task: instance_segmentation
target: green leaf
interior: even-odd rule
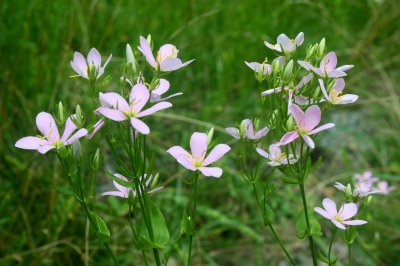
[[[264,213],[263,211],[264,216],[263,214],[264,224],[266,225],[270,224],[273,220],[275,216],[273,211],[266,202],[264,206]]]
[[[300,182],[297,178],[285,176],[280,176],[281,180],[285,183],[292,184],[300,184]]]
[[[95,213],[94,212],[90,212],[90,215],[94,222],[96,227],[96,232],[100,243],[105,243],[110,237],[110,232],[106,224],[102,218]]]
[[[134,180],[128,181],[126,181],[117,177],[112,174],[109,174],[110,177],[116,182],[120,185],[127,188],[135,188],[135,182]]]
[[[186,210],[184,213],[184,216],[182,220],[181,229],[181,234],[186,234],[188,236],[194,235],[195,232],[193,222],[190,217],[190,216],[187,215]]]
[[[318,255],[319,259],[327,264],[329,264],[329,260],[328,257],[326,257],[319,249],[318,251]]]
[[[147,207],[148,208],[150,219],[151,217],[152,229],[154,238],[151,240],[148,229],[144,220],[144,218],[142,222],[140,230],[140,235],[139,244],[142,249],[149,249],[156,248],[161,249],[165,247],[168,243],[170,239],[170,235],[163,215],[159,208],[149,199],[149,203]]]
[[[315,217],[313,213],[311,212],[308,213],[310,225],[310,230],[308,229],[306,220],[304,212],[302,212],[299,219],[296,224],[297,233],[296,235],[299,239],[303,239],[306,236],[322,236],[321,227],[318,221]]]

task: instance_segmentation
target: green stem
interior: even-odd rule
[[[277,234],[272,224],[270,223],[267,225],[273,235],[275,239],[278,243],[281,248],[292,265],[296,265],[295,264],[292,258],[289,253],[284,246],[283,242],[281,240]],[[255,183],[252,183],[257,203],[262,216],[264,215],[264,213],[259,197]],[[263,216],[262,218],[264,218]]]
[[[194,176],[194,180],[192,180],[190,187],[190,198],[189,207],[192,203],[193,205],[193,206],[190,213],[190,219],[193,225],[193,229],[195,226],[196,207],[197,203],[197,186],[199,175],[197,172]],[[189,246],[188,255],[187,266],[191,265],[192,248],[193,236],[194,235],[190,235],[189,238]]]
[[[305,194],[304,185],[305,184],[301,183],[299,184],[302,197],[304,211],[305,215],[306,223],[308,230],[309,233],[311,230],[308,212],[307,204]],[[316,266],[318,265],[317,257],[316,254],[314,241],[312,236],[310,234],[308,237],[313,261],[313,265]]]
[[[332,265],[331,260],[331,251],[336,234],[337,230],[337,229],[335,226],[334,232],[333,230],[332,237],[330,243],[328,252],[328,256],[329,266],[331,266]]]
[[[351,266],[352,264],[352,260],[351,257],[352,259],[351,245],[352,244],[348,244],[348,265]]]

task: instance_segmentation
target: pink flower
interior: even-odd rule
[[[289,37],[284,34],[280,34],[277,38],[277,44],[274,45],[267,42],[266,41],[264,42],[267,47],[278,52],[291,53],[296,50],[296,48],[300,46],[303,43],[304,39],[304,34],[305,33],[301,32],[296,36],[295,40],[290,39]]]
[[[326,197],[323,201],[323,205],[324,209],[318,207],[314,208],[315,211],[327,219],[328,219],[333,223],[339,228],[344,230],[346,229],[345,225],[360,225],[368,223],[363,220],[348,220],[355,216],[358,211],[358,206],[354,203],[343,204],[338,212],[337,210],[336,203],[332,200]]]
[[[254,127],[253,123],[250,119],[246,119],[242,121],[240,128],[238,128],[230,127],[225,129],[230,135],[236,139],[240,139],[242,136],[244,139],[257,140],[258,140],[263,137],[269,132],[269,128],[267,127],[263,128],[260,130],[256,132],[254,132]]]
[[[151,91],[150,103],[151,102],[157,102],[169,99],[178,96],[183,94],[180,92],[173,94],[164,98],[161,98],[163,94],[167,92],[169,90],[170,86],[170,84],[168,80],[164,79],[160,79],[159,82],[159,83],[155,88],[155,89]]]
[[[167,152],[173,156],[181,165],[188,169],[192,171],[199,171],[205,176],[212,176],[217,178],[221,176],[223,172],[221,168],[217,167],[207,167],[211,164],[217,161],[223,157],[230,149],[229,145],[223,144],[219,144],[214,147],[211,151],[207,157],[206,156],[208,144],[208,138],[207,134],[195,132],[191,137],[190,142],[191,154],[181,147],[177,146],[171,147]]]
[[[262,156],[270,160],[268,163],[271,166],[277,166],[289,164],[292,164],[298,161],[297,160],[294,156],[295,155],[291,154],[287,155],[286,153],[281,151],[280,147],[280,143],[276,143],[269,146],[269,153],[258,147],[256,149],[257,152]]]
[[[335,105],[340,105],[353,103],[357,101],[358,100],[358,96],[353,94],[344,94],[343,96],[343,90],[345,86],[345,82],[344,79],[340,78],[340,79],[335,80],[335,82],[331,88],[330,87],[329,94],[328,94],[325,88],[324,83],[322,79],[319,79],[319,83],[324,96],[327,101]]]
[[[89,53],[86,60],[82,54],[78,52],[75,52],[74,55],[73,61],[71,61],[71,65],[75,72],[82,77],[86,79],[89,79],[89,69],[90,67],[94,67],[96,71],[97,74],[96,79],[100,78],[103,74],[105,68],[111,59],[112,57],[112,53],[102,67],[101,65],[101,61],[102,61],[100,53],[94,48],[92,48]]]
[[[129,193],[133,193],[133,197],[136,197],[136,191],[133,189],[125,187],[121,185],[113,179],[113,183],[117,191],[110,191],[102,193],[102,196],[115,196],[123,198],[127,198],[129,197]],[[125,181],[129,180],[124,176],[120,174],[116,173],[115,172],[114,176]],[[151,176],[146,180],[145,184],[146,187],[150,187],[149,186],[153,178],[153,176]],[[153,193],[163,189],[163,187],[159,187],[149,191],[148,193]],[[144,177],[140,177],[140,181],[142,181]],[[147,175],[144,175],[145,179],[146,179]]]
[[[168,108],[172,106],[172,104],[168,102],[162,102],[158,103],[147,109],[143,111],[143,108],[150,99],[150,94],[147,88],[142,84],[137,84],[132,87],[129,99],[129,103],[120,95],[117,93],[100,93],[100,101],[102,106],[96,110],[96,113],[100,114],[112,120],[117,121],[124,121],[129,119],[132,126],[137,131],[142,134],[149,134],[150,130],[148,126],[142,121],[138,119],[152,114],[160,110]]]
[[[396,188],[393,186],[389,186],[388,182],[384,181],[377,183],[377,187],[376,189],[378,194],[382,194],[387,195]]]
[[[144,37],[140,36],[140,45],[138,48],[140,52],[144,55],[147,61],[154,69],[159,70],[163,72],[168,72],[176,70],[186,66],[195,60],[194,59],[183,63],[177,56],[179,51],[174,45],[168,44],[162,45],[157,53],[156,59],[154,57],[150,45]]]
[[[299,64],[304,68],[309,71],[311,70],[313,72],[321,77],[326,78],[324,77],[335,78],[342,77],[348,75],[344,72],[346,71],[354,67],[352,66],[354,65],[344,65],[340,67],[336,68],[337,62],[337,57],[335,53],[334,52],[330,52],[321,60],[319,68],[315,67],[308,62],[304,61],[298,61]]]
[[[379,193],[379,191],[373,188],[372,184],[363,182],[358,182],[360,183],[355,183],[354,188],[352,188],[352,195],[356,197],[366,197],[373,194]],[[347,187],[342,184],[343,183],[336,182],[335,183],[334,187],[341,191],[346,192],[347,188]]]
[[[320,108],[316,105],[311,106],[307,109],[305,113],[296,105],[292,104],[289,108],[292,115],[296,123],[296,130],[287,133],[281,138],[280,142],[283,146],[295,140],[301,136],[307,145],[312,149],[316,146],[310,136],[324,130],[334,127],[334,123],[329,123],[316,128],[315,127],[320,123],[321,119],[321,112]]]
[[[262,64],[255,62],[245,62],[246,65],[257,73],[260,73],[264,75],[270,75],[272,72],[272,68],[270,64],[262,63]]]
[[[42,112],[37,115],[36,119],[36,123],[38,128],[42,135],[41,137],[30,136],[22,138],[16,142],[15,146],[18,148],[32,150],[36,150],[43,154],[55,148],[58,149],[64,146],[74,144],[78,139],[87,135],[87,130],[82,128],[82,129],[77,130],[77,127],[71,119],[71,116],[67,119],[64,132],[61,138],[55,121],[52,115],[46,112]]]

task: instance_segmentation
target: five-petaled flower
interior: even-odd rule
[[[90,78],[96,79],[100,78],[103,74],[105,68],[111,59],[112,57],[112,53],[106,61],[102,67],[101,65],[101,61],[102,61],[100,53],[94,48],[92,48],[89,52],[86,60],[84,56],[80,53],[75,51],[73,61],[71,61],[71,65],[75,72],[82,77],[86,79],[92,79]],[[95,72],[91,75],[95,75],[92,77],[89,76],[91,69]]]
[[[334,105],[340,105],[353,103],[357,101],[358,97],[357,95],[351,94],[344,94],[343,96],[343,90],[345,86],[345,82],[343,78],[336,79],[333,85],[330,89],[329,94],[325,88],[323,79],[319,79],[319,83],[324,96],[326,100]]]
[[[317,105],[313,105],[308,108],[304,113],[296,104],[292,104],[289,108],[292,115],[296,123],[296,130],[287,133],[281,138],[280,142],[283,146],[295,140],[301,136],[304,140],[307,145],[312,149],[315,147],[314,141],[312,140],[310,136],[324,130],[334,127],[334,123],[329,123],[316,128],[315,127],[320,123],[321,119],[321,110]]]
[[[250,119],[246,119],[241,122],[241,124],[239,128],[229,127],[225,129],[227,133],[228,133],[233,137],[236,139],[240,139],[242,137],[243,139],[258,140],[263,137],[269,132],[269,128],[265,127],[256,132],[255,132],[253,123]]]
[[[267,47],[278,52],[282,52],[286,54],[291,53],[296,50],[296,48],[300,46],[303,43],[304,39],[304,33],[300,32],[293,41],[292,39],[291,39],[286,35],[282,33],[277,38],[277,44],[274,45],[267,42],[266,41],[264,42]]]
[[[168,72],[176,70],[186,66],[195,60],[194,59],[183,63],[177,56],[179,51],[174,45],[170,44],[162,45],[157,53],[156,59],[154,57],[149,43],[144,37],[140,36],[140,46],[138,46],[139,51],[144,55],[147,61],[153,68],[162,72]]]
[[[36,123],[39,130],[42,136],[38,137],[34,136],[30,136],[22,138],[16,142],[15,147],[23,149],[36,150],[43,154],[55,148],[58,149],[64,146],[69,145],[75,143],[78,139],[83,137],[87,135],[87,130],[83,128],[78,130],[76,126],[70,116],[66,122],[64,132],[60,139],[59,132],[55,121],[52,115],[46,112],[42,112],[37,115],[36,119]]]
[[[256,150],[260,155],[268,159],[269,159],[268,164],[271,166],[277,166],[291,164],[292,164],[298,161],[297,160],[293,154],[288,155],[284,152],[282,152],[280,147],[280,143],[276,143],[269,146],[269,152],[268,152],[258,147],[257,146]]]
[[[133,197],[136,197],[136,192],[134,189],[125,187],[121,185],[117,182],[113,180],[114,187],[118,190],[114,191],[109,191],[102,193],[102,196],[115,196],[123,198],[128,198],[130,193],[131,193]],[[145,182],[145,187],[149,187],[153,179],[153,176],[150,176],[148,179],[146,173],[144,176],[146,181]],[[114,176],[122,180],[127,181],[129,180],[124,176],[118,173],[115,173]],[[158,187],[149,191],[147,192],[149,193],[154,193],[164,188],[162,187]],[[139,177],[140,181],[143,181],[143,177]]]
[[[207,167],[211,164],[217,161],[223,157],[230,149],[229,145],[223,144],[219,144],[214,147],[211,151],[207,157],[206,156],[208,144],[208,138],[207,134],[195,132],[191,137],[190,142],[191,154],[181,147],[179,146],[174,146],[170,148],[167,152],[173,156],[181,165],[188,169],[192,171],[199,171],[205,176],[212,176],[217,178],[221,176],[223,172],[221,168],[217,167]]]
[[[335,53],[336,52],[329,52],[321,61],[319,67],[315,67],[311,64],[309,62],[303,61],[298,61],[299,64],[305,69],[313,72],[321,77],[326,78],[326,77],[333,78],[337,78],[342,77],[348,75],[344,72],[346,71],[354,67],[352,66],[354,65],[344,65],[340,67],[336,68],[337,62],[337,57]]]
[[[101,107],[96,110],[96,113],[100,114],[112,120],[117,121],[124,121],[129,119],[132,126],[137,131],[142,134],[149,134],[150,130],[148,126],[142,121],[138,119],[152,114],[160,110],[168,108],[172,106],[172,104],[168,102],[160,102],[145,110],[143,112],[142,109],[149,100],[150,98],[150,93],[144,84],[137,84],[132,87],[129,99],[129,103],[120,95],[117,93],[100,93],[100,97]]]
[[[338,212],[337,210],[336,203],[332,200],[328,198],[324,198],[323,203],[322,202],[324,209],[318,207],[314,208],[315,211],[327,219],[329,219],[333,224],[339,228],[344,230],[346,229],[345,225],[359,225],[366,224],[368,221],[360,220],[348,220],[356,215],[358,211],[358,207],[355,203],[351,203],[343,204],[340,208]]]

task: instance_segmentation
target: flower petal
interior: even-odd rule
[[[108,93],[99,93],[99,99],[102,107],[107,107],[120,110],[120,111],[125,112],[129,112],[130,110],[129,104],[127,102],[120,94],[112,92]]]
[[[148,126],[142,121],[136,118],[132,117],[130,118],[130,122],[133,128],[140,133],[146,135],[150,133],[150,130]]]
[[[303,126],[309,131],[313,130],[320,122],[321,120],[321,112],[320,108],[316,105],[313,105],[308,108],[307,109],[304,116],[304,124]]]
[[[218,178],[221,176],[223,172],[221,168],[217,167],[201,167],[197,169],[205,176],[210,176]]]
[[[158,111],[172,107],[172,104],[168,102],[160,102],[145,110],[137,114],[137,117],[142,117],[150,115]]]
[[[240,136],[239,129],[232,127],[228,127],[230,128],[225,128],[225,131],[232,136],[232,137],[236,139],[240,139]]]
[[[69,137],[77,128],[77,127],[73,121],[72,122],[71,117],[69,117],[66,122],[65,127],[63,134],[61,138],[61,139],[64,143]]]
[[[329,73],[328,71],[328,77],[332,78],[336,78],[343,77],[347,75],[345,72],[335,69],[333,71],[332,69]]]
[[[326,211],[327,211],[331,218],[332,218],[338,213],[337,210],[336,203],[332,200],[329,198],[325,198],[322,203]]]
[[[198,170],[197,169],[193,164],[192,161],[186,156],[184,155],[177,157],[177,162],[179,163],[187,169],[194,171]]]
[[[344,204],[339,212],[343,220],[347,220],[351,218],[357,214],[358,210],[357,204],[353,203],[346,203],[348,204]]]
[[[38,137],[37,137],[30,136],[19,139],[15,144],[15,147],[23,149],[33,150],[37,150],[40,146],[45,145],[49,143],[49,141],[42,139]]]
[[[289,108],[289,110],[295,120],[297,125],[301,127],[303,127],[304,121],[302,120],[306,119],[304,117],[305,115],[303,111],[295,104],[291,104]]]
[[[231,150],[231,149],[228,145],[224,144],[219,144],[214,147],[206,158],[203,163],[204,166],[206,166],[212,163],[217,161],[222,158],[225,154]]]
[[[330,102],[331,101],[329,96],[328,95],[324,85],[324,83],[322,79],[318,79],[320,86],[322,92],[326,100]]]
[[[358,100],[359,96],[354,94],[346,94],[342,96],[340,100],[341,100],[340,103],[343,104],[348,104],[356,102]]]
[[[85,78],[88,78],[87,73],[87,63],[84,57],[81,53],[77,52],[74,53],[73,61],[71,61],[71,65],[76,72]]]
[[[105,192],[100,195],[105,196],[115,196],[123,198],[128,198],[129,196],[129,194],[126,194],[122,192],[118,191],[107,191],[109,192]]]
[[[182,61],[178,58],[165,58],[160,64],[160,70],[164,72],[168,72],[176,70],[182,67],[183,67]]]
[[[139,113],[148,101],[150,97],[150,93],[145,85],[138,83],[132,87],[130,94],[130,97],[129,101],[131,106],[131,109],[134,109],[136,113]]]
[[[346,228],[343,224],[333,219],[331,219],[332,223],[339,228],[343,230],[347,229]]]
[[[113,183],[116,188],[121,192],[126,192],[127,190],[128,189],[129,191],[129,188],[125,187],[121,185],[117,182],[114,180],[113,179]],[[118,173],[115,173],[114,176],[122,180],[127,181],[129,180],[124,176]]]
[[[170,84],[168,80],[164,79],[160,79],[159,82],[158,86],[153,90],[152,89],[152,93],[154,93],[161,96],[163,94],[169,90],[170,86]]]
[[[313,68],[313,65],[306,61],[299,60],[298,63],[300,66],[309,71]]]
[[[277,39],[277,44],[280,45],[283,52],[292,52],[295,48],[294,44],[293,44],[289,38],[289,37],[284,34],[280,34]]]
[[[158,67],[157,66],[157,64],[152,52],[150,45],[146,39],[144,37],[140,36],[140,45],[138,48],[140,52],[144,55],[148,63],[154,68]]]
[[[277,87],[277,88],[267,90],[261,93],[261,96],[265,96],[270,95],[276,93],[280,93],[282,89],[281,87]]]
[[[313,140],[307,135],[301,135],[301,136],[305,142],[307,146],[311,148],[312,149],[316,148],[315,147],[315,144]]]
[[[123,121],[127,119],[127,117],[120,111],[119,110],[102,107],[101,107],[97,109],[96,112],[112,120],[117,121]]]
[[[51,145],[44,145],[40,146],[37,150],[41,153],[44,154],[51,150],[55,148],[55,146]]]
[[[353,65],[345,65],[341,66],[337,68],[336,69],[340,71],[343,71],[344,72],[353,68],[355,66]]]
[[[184,149],[180,146],[175,146],[171,147],[171,148],[167,150],[167,153],[171,154],[175,159],[178,159],[178,157],[183,156],[190,156],[190,154]]]
[[[42,134],[44,136],[50,140],[53,141],[59,140],[59,134],[57,126],[55,121],[52,115],[46,112],[42,112],[37,115],[36,119],[36,123],[39,130]]]
[[[329,72],[328,73],[336,68],[337,62],[337,57],[335,53],[336,52],[330,52],[321,60],[320,64],[320,68],[321,70],[325,70],[325,72]]]
[[[67,140],[63,143],[66,145],[72,144],[76,142],[78,139],[83,137],[87,135],[88,133],[89,132],[85,129],[84,128],[80,129],[73,135]]]
[[[315,207],[314,210],[315,211],[324,217],[328,219],[331,219],[332,218],[327,211],[319,207]]]
[[[256,149],[257,153],[261,155],[261,156],[266,158],[269,159],[269,154],[264,150],[258,147]]]
[[[93,48],[89,51],[87,59],[89,65],[92,64],[99,67],[101,66],[101,56],[97,49],[95,48]]]
[[[362,225],[367,223],[367,221],[363,220],[352,220],[348,221],[343,221],[343,224],[350,225]]]
[[[263,137],[269,132],[269,128],[267,127],[264,128],[256,132],[254,140],[255,139],[257,139],[257,140]]]
[[[279,45],[275,45],[268,43],[270,42],[265,41],[264,44],[270,49],[280,52],[282,52],[281,47]]]
[[[94,127],[93,131],[89,134],[87,136],[88,139],[90,139],[104,126],[105,122],[101,119],[94,125]]]
[[[208,141],[208,136],[205,134],[196,132],[192,134],[190,141],[190,145],[192,154],[197,157],[202,157],[203,159],[207,151]]]
[[[295,45],[298,46],[299,46],[303,43],[304,39],[304,33],[302,32],[300,32],[296,37],[294,41]]]
[[[287,133],[281,138],[280,143],[281,145],[285,145],[292,142],[292,141],[296,140],[299,136],[297,132],[296,131],[292,131]]]
[[[315,130],[310,131],[309,134],[312,135],[324,130],[331,128],[335,126],[336,125],[332,123],[328,123],[326,124],[325,124],[319,127],[314,129]]]

